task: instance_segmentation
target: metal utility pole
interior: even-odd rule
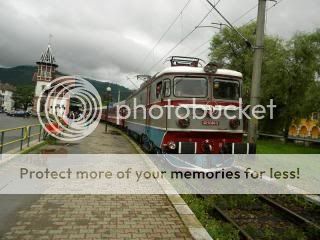
[[[252,110],[254,106],[260,104],[260,88],[261,76],[262,62],[264,46],[264,34],[266,7],[266,0],[259,0],[258,9],[257,23],[256,38],[256,45],[255,45],[253,69],[252,78],[251,92],[250,103],[251,107],[250,112],[251,120],[249,121],[248,136],[248,141],[251,143],[256,143],[257,138],[258,126],[258,119],[252,118]]]
[[[105,129],[105,133],[108,133],[108,128],[109,112],[109,107],[110,103],[112,100],[112,91],[111,87],[107,87],[106,89],[107,97],[107,101],[106,116]]]

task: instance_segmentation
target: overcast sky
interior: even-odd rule
[[[133,76],[137,73],[153,73],[164,67],[161,63],[147,72],[154,63],[158,62],[178,41],[195,27],[210,9],[205,0],[192,0],[175,24],[143,64],[139,65],[171,23],[172,23],[188,0],[54,0],[0,0],[0,65],[7,67],[22,65],[34,65],[48,45],[49,33],[53,35],[52,46],[60,71],[71,74],[88,76],[105,81],[112,81],[132,88],[133,84],[127,81],[125,76]],[[267,33],[289,38],[297,31],[312,31],[320,26],[320,0],[283,0],[267,13]],[[210,38],[218,30],[202,28],[196,31],[173,52],[174,55],[186,55],[193,51],[192,55],[207,59],[209,43],[197,48]],[[221,0],[218,7],[231,22],[235,21],[241,15],[257,4],[258,0]],[[256,8],[235,23],[238,27],[256,16],[257,10]],[[211,22],[219,22],[224,21],[214,12],[207,17],[203,24],[207,25]],[[268,2],[269,7],[274,3]]]

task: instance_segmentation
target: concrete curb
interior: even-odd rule
[[[189,207],[181,197],[175,190],[168,181],[158,180],[158,182],[166,194],[167,198],[175,209],[180,218],[181,219],[191,235],[195,240],[212,240],[211,236],[210,236],[206,230]],[[117,131],[131,143],[131,144],[139,154],[145,154],[135,142],[128,136],[118,129],[114,128]],[[153,170],[156,166],[148,159],[144,157],[147,163]]]

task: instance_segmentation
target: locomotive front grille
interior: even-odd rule
[[[197,152],[197,142],[179,142],[178,145],[178,153],[181,154],[196,154]]]

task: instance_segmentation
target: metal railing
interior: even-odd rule
[[[36,125],[31,125],[14,128],[8,129],[0,130],[0,154],[2,154],[4,150],[4,147],[16,144],[20,144],[16,147],[19,147],[20,151],[26,146],[26,147],[30,147],[30,143],[33,138],[38,140],[39,143],[43,138],[44,140],[44,133],[43,128],[41,124],[34,124]],[[12,137],[17,137],[10,141],[6,142],[5,143],[6,138],[6,134],[11,133],[9,132],[13,133],[16,132],[18,136],[14,136]]]

